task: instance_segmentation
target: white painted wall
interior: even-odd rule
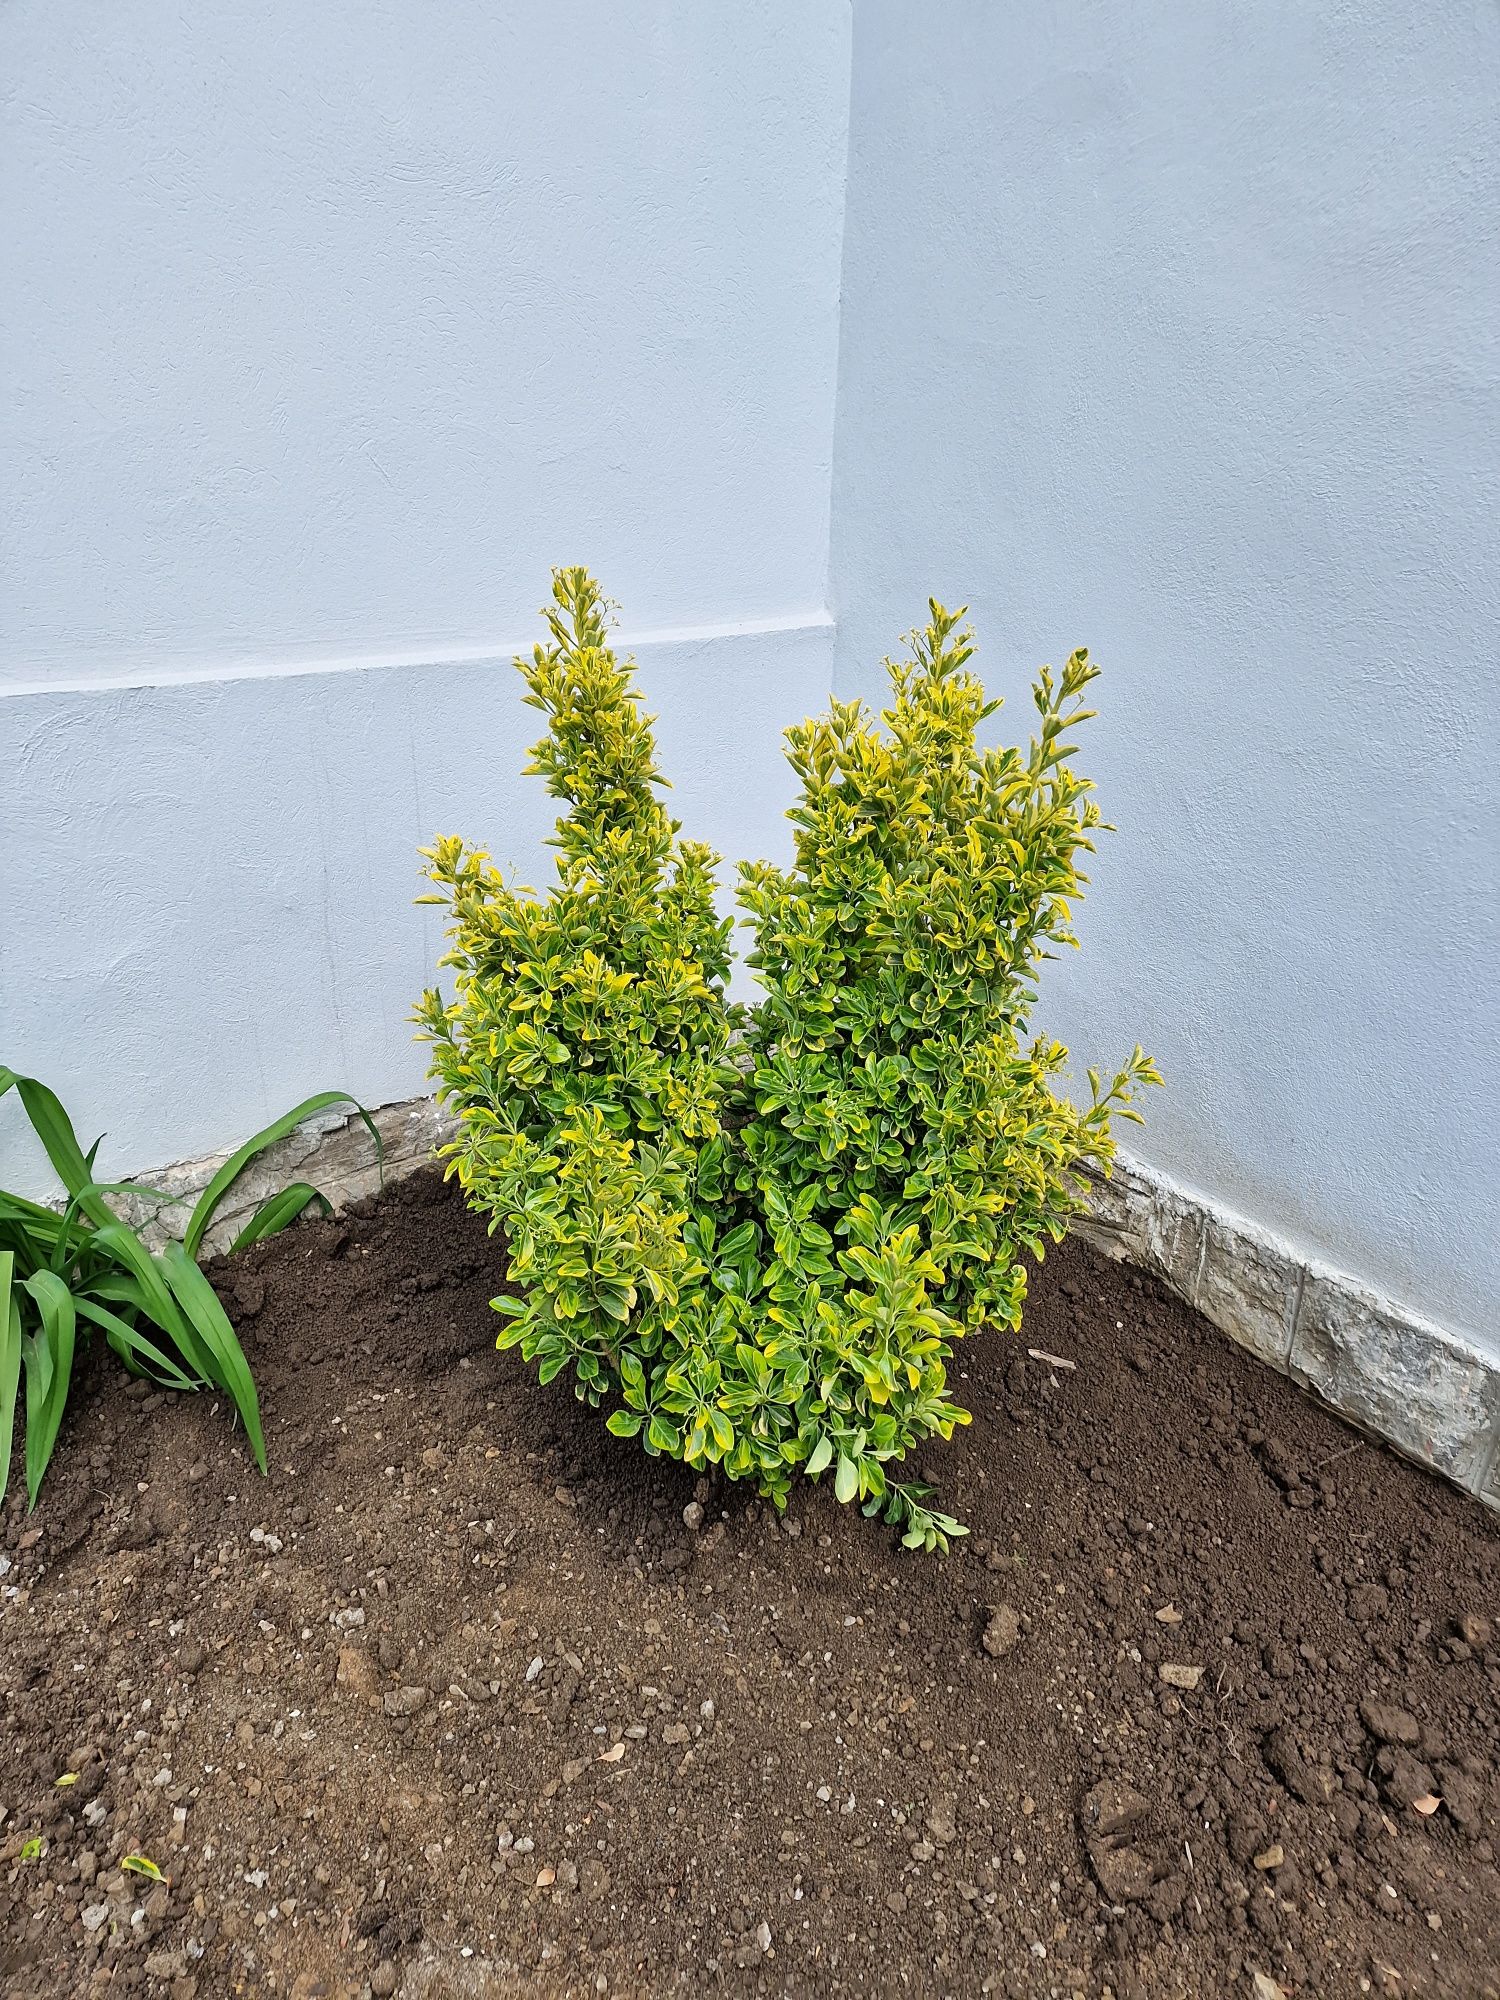
[[[532,726],[505,658],[530,639],[551,564],[585,559],[624,603],[684,817],[730,854],[785,851],[779,728],[839,690],[878,693],[877,663],[933,592],[975,606],[991,682],[1017,702],[1037,661],[1087,641],[1108,665],[1089,758],[1119,832],[1101,851],[1080,955],[1052,968],[1046,1023],[1099,1061],[1143,1039],[1169,1072],[1138,1147],[1151,1164],[1500,1353],[1500,1221],[1496,1201],[1496,502],[1500,479],[1496,149],[1500,25],[1490,9],[1411,9],[1395,0],[1208,10],[1177,0],[1045,10],[860,0],[852,42],[846,0],[555,4],[14,0],[0,14],[5,100],[2,509],[8,570],[0,606],[0,1056],[53,1079],[118,1172],[225,1145],[305,1091],[337,1082],[376,1102],[417,1090],[423,1067],[404,1020],[438,945],[431,916],[412,909],[415,846],[439,830],[464,831],[537,880],[549,806],[518,768]],[[0,1177],[42,1180],[0,1116]]]
[[[426,1052],[413,1043],[408,1017],[441,952],[440,911],[416,909],[418,850],[440,828],[490,842],[497,861],[533,886],[550,878],[543,845],[557,811],[538,781],[519,774],[540,723],[506,654],[492,659],[36,694],[0,700],[0,726],[23,759],[24,783],[0,799],[8,911],[0,943],[8,1059],[60,1088],[87,1140],[110,1133],[103,1161],[112,1176],[225,1147],[317,1088],[347,1087],[373,1106],[422,1090]],[[789,630],[645,643],[638,648],[641,687],[655,712],[663,768],[677,776],[671,804],[693,830],[730,852],[789,847],[780,817],[790,794],[778,743],[782,728],[827,698],[831,630],[814,624]],[[46,1184],[11,1097],[0,1104],[7,1150],[0,1171]]]
[[[276,0],[13,0],[0,18],[8,104],[6,380],[17,385],[4,504],[18,588],[6,593],[5,674],[26,683],[338,656],[487,648],[524,626],[553,564],[586,559],[647,630],[822,609],[848,58],[846,10],[834,0],[703,7],[681,0],[625,8],[594,0],[525,5]]]
[[[1150,1163],[1500,1353],[1496,958],[1500,433],[1500,219],[1495,118],[1500,96],[1500,18],[1492,8],[1359,0],[1332,9],[1279,0],[1248,8],[1079,0],[1062,9],[861,0],[855,38],[834,507],[839,692],[878,692],[878,661],[934,594],[975,607],[986,673],[1024,735],[1029,671],[1085,642],[1107,666],[1087,755],[1118,833],[1103,846],[1080,927],[1085,949],[1049,970],[1045,1022],[1091,1061],[1145,1041],[1169,1077],[1132,1144]]]
[[[670,635],[640,648],[666,761],[696,832],[741,855],[783,843],[779,729],[825,701],[832,653],[825,597],[850,25],[841,0],[498,7],[481,0],[304,5],[295,0],[13,0],[0,14],[5,87],[1,482],[6,574],[0,596],[0,1058],[54,1082],[115,1173],[226,1145],[312,1088],[345,1085],[373,1103],[420,1089],[425,1061],[405,1022],[437,952],[432,914],[414,910],[418,842],[460,831],[538,881],[551,807],[520,767],[538,719],[519,708],[509,654],[535,637],[553,564],[586,561],[625,608],[626,632]],[[44,1183],[10,1101],[0,1109],[0,1179]]]

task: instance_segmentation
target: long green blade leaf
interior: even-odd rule
[[[251,1371],[232,1327],[214,1290],[183,1246],[175,1243],[166,1245],[161,1256],[162,1269],[184,1314],[214,1358],[216,1378],[232,1399],[243,1423],[259,1468],[264,1474],[267,1464],[256,1389]]]
[[[206,1378],[190,1376],[127,1321],[93,1299],[78,1297],[75,1302],[78,1315],[101,1328],[111,1348],[132,1373],[149,1376],[167,1387],[180,1392],[193,1393],[209,1385]]]
[[[22,1356],[26,1393],[27,1422],[26,1437],[28,1468],[33,1427],[39,1430],[43,1419],[43,1409],[51,1383],[53,1370],[50,1347],[42,1334],[22,1335]]]
[[[200,1378],[226,1387],[217,1372],[211,1352],[199,1338],[192,1323],[180,1309],[167,1280],[164,1263],[153,1257],[132,1230],[115,1221],[96,1231],[99,1246],[108,1252],[135,1283],[123,1289],[118,1284],[95,1287],[102,1295],[118,1297],[137,1306],[177,1347],[190,1367]]]
[[[26,1215],[0,1205],[0,1247],[12,1252],[15,1258],[15,1275],[17,1279],[49,1264],[52,1247],[60,1237],[60,1218],[50,1213],[47,1222],[34,1222]]]
[[[24,1077],[8,1067],[0,1066],[0,1097],[14,1087],[49,1160],[71,1196],[83,1196],[92,1184],[91,1154],[86,1157],[66,1111],[54,1092],[34,1078]],[[86,1211],[96,1220],[110,1220],[110,1212],[100,1197],[89,1195],[85,1203]]]
[[[30,1201],[11,1192],[0,1190],[0,1220],[10,1216],[43,1227],[50,1225],[54,1229],[60,1226],[61,1218],[57,1211]]]
[[[107,1301],[109,1309],[119,1308],[124,1329],[136,1346],[154,1355],[161,1353],[143,1334],[135,1322],[137,1315],[144,1315],[158,1336],[164,1331],[152,1318],[152,1307],[137,1279],[125,1271],[116,1271],[92,1279],[86,1290],[74,1294],[79,1313],[92,1318],[85,1305]],[[213,1386],[214,1377],[193,1359],[199,1348],[190,1328],[185,1328],[173,1301],[177,1328],[167,1336],[175,1340],[178,1333],[185,1333],[192,1351],[180,1347],[178,1360],[162,1362],[180,1381],[172,1385],[194,1390]]]
[[[368,1111],[345,1092],[329,1091],[310,1097],[246,1141],[218,1170],[196,1203],[182,1242],[189,1257],[194,1259],[219,1205],[240,1174],[259,1154],[291,1133],[309,1117],[336,1104],[352,1105],[370,1132],[383,1174],[383,1142]]]
[[[27,1424],[25,1458],[29,1508],[34,1508],[41,1481],[53,1452],[69,1394],[76,1342],[76,1310],[73,1296],[60,1279],[44,1271],[26,1281],[26,1288],[38,1305],[42,1331],[27,1345]]]
[[[0,1503],[4,1498],[7,1488],[21,1365],[21,1342],[19,1310],[13,1295],[14,1257],[10,1251],[0,1254]]]
[[[308,1183],[294,1183],[264,1201],[230,1246],[232,1254],[278,1233],[287,1227],[313,1201],[320,1203],[327,1215],[332,1213],[331,1205],[320,1191]]]
[[[162,1191],[131,1182],[105,1184],[91,1183],[71,1199],[62,1216],[62,1233],[55,1244],[49,1267],[60,1276],[70,1257],[89,1249],[95,1234],[92,1226],[81,1224],[78,1219],[91,1196],[101,1196],[110,1192],[147,1195],[168,1204],[173,1198]]]

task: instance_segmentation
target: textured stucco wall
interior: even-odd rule
[[[1080,926],[1085,949],[1048,970],[1044,1022],[1092,1062],[1144,1040],[1170,1079],[1130,1144],[1150,1165],[1500,1353],[1500,1217],[1497,1213],[1496,831],[1500,298],[1495,108],[1500,101],[1500,17],[1491,7],[1414,8],[1389,0],[1206,9],[1175,0],[1037,10],[862,0],[855,36],[834,499],[833,589],[840,693],[878,691],[878,659],[919,616],[927,593],[974,606],[987,678],[1024,735],[1030,669],[1086,642],[1107,667],[1086,755],[1117,833],[1103,842]]]
[[[551,563],[587,559],[624,604],[684,817],[731,853],[785,851],[778,728],[839,691],[879,692],[875,664],[933,592],[975,606],[986,671],[1022,731],[1030,669],[1087,641],[1108,667],[1089,755],[1111,818],[1082,920],[1085,952],[1050,968],[1045,1022],[1093,1060],[1146,1040],[1170,1075],[1135,1143],[1147,1167],[1278,1234],[1288,1269],[1326,1262],[1500,1355],[1495,1073],[1497,486],[1497,16],[1359,0],[1338,9],[1079,5],[1060,12],[860,0],[852,40],[846,0],[496,9],[461,0],[421,8],[14,0],[0,15],[5,128],[0,637],[0,1054],[58,1082],[114,1172],[223,1147],[306,1089],[339,1082],[377,1103],[421,1086],[404,1016],[437,948],[432,918],[410,907],[417,841],[460,829],[537,880],[550,808],[517,766],[531,727],[504,659],[529,637]],[[0,1176],[41,1179],[1,1118]]]
[[[215,0],[11,0],[0,19],[6,101],[7,389],[6,537],[20,586],[5,595],[4,674],[27,683],[163,666],[484,648],[524,626],[552,564],[587,559],[641,627],[696,626],[822,608],[848,73],[847,12],[836,0],[705,9],[684,0],[628,9],[593,0],[538,6]]]
[[[518,768],[539,719],[519,706],[508,652],[533,640],[552,564],[584,560],[622,604],[692,830],[740,855],[782,842],[779,729],[825,701],[832,662],[825,593],[850,35],[844,0],[509,7],[445,0],[426,5],[14,0],[0,14],[5,146],[0,503],[6,570],[0,593],[0,1057],[54,1081],[115,1173],[227,1144],[312,1086],[345,1085],[374,1103],[418,1090],[424,1066],[404,1019],[435,955],[433,922],[415,909],[417,841],[461,831],[538,880],[552,807]],[[0,1175],[38,1180],[10,1103],[0,1119]]]

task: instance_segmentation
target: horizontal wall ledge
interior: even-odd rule
[[[1108,1179],[1091,1174],[1092,1209],[1077,1225],[1079,1235],[1109,1256],[1150,1272],[1253,1355],[1316,1395],[1359,1428],[1500,1510],[1500,1371],[1460,1338],[1365,1289],[1354,1278],[1298,1257],[1266,1232],[1199,1199],[1122,1154]],[[336,1207],[374,1192],[382,1181],[368,1133],[358,1117],[333,1114],[308,1124],[257,1161],[237,1186],[210,1239],[210,1248],[225,1249],[256,1206],[290,1179],[312,1177]],[[392,1180],[428,1164],[454,1127],[433,1098],[420,1097],[383,1107],[374,1114],[386,1148],[385,1177]],[[183,1230],[193,1199],[223,1161],[217,1156],[179,1164],[146,1177],[172,1200],[133,1199],[131,1220],[159,1239]]]
[[[446,834],[487,850],[512,884],[550,883],[558,802],[524,766],[544,726],[513,663],[503,659],[277,674],[65,693],[53,688],[0,703],[0,735],[8,753],[0,800],[0,849],[5,868],[4,1061],[54,1088],[89,1141],[102,1133],[101,1172],[110,1181],[225,1146],[319,1089],[342,1088],[367,1104],[400,1102],[423,1090],[428,1061],[409,1019],[443,949],[443,914],[414,900],[426,887],[419,850]],[[724,858],[717,875],[727,911],[740,859],[789,860],[796,786],[782,733],[828,706],[833,626],[819,622],[648,641],[635,634],[637,683],[654,728],[668,811]],[[0,1108],[0,1185],[43,1199],[54,1185],[44,1156],[9,1101]]]
[[[17,663],[0,672],[0,698],[287,678],[315,675],[509,665],[518,656],[529,658],[544,629],[539,615],[524,636],[481,643],[415,642],[382,649],[353,651],[336,643],[249,652],[207,649],[173,659],[156,653],[117,656],[85,668],[64,661],[53,668]],[[694,648],[721,640],[825,635],[831,645],[834,619],[825,607],[744,620],[613,632],[610,641],[620,656],[666,648]]]
[[[1300,1256],[1269,1232],[1200,1198],[1122,1154],[1108,1179],[1092,1174],[1092,1210],[1078,1223],[1079,1234],[1110,1256],[1150,1272],[1252,1354],[1314,1393],[1352,1423],[1490,1504],[1500,1508],[1500,1369],[1468,1340],[1410,1312],[1336,1269]]]

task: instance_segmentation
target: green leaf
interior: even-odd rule
[[[638,1435],[645,1421],[643,1413],[624,1409],[616,1409],[607,1420],[606,1428],[616,1436],[626,1438]]]
[[[833,1439],[825,1432],[818,1440],[806,1463],[805,1469],[808,1476],[815,1478],[823,1472],[831,1462],[834,1454]]]
[[[182,1244],[170,1243],[162,1251],[160,1261],[173,1296],[211,1359],[210,1374],[231,1398],[243,1424],[257,1464],[263,1474],[268,1468],[254,1381],[237,1338],[211,1285]]]
[[[0,1252],[0,1502],[4,1499],[7,1486],[22,1361],[20,1314],[14,1295],[14,1252]]]
[[[732,1262],[754,1247],[758,1231],[754,1221],[746,1221],[735,1228],[718,1244],[718,1255],[723,1261]]]
[[[259,1207],[230,1245],[230,1255],[283,1231],[314,1202],[320,1204],[326,1216],[333,1213],[331,1202],[316,1188],[309,1183],[293,1183],[269,1197]]]
[[[165,1269],[128,1226],[113,1220],[95,1231],[96,1244],[123,1268],[123,1282],[102,1281],[93,1288],[98,1296],[115,1298],[144,1312],[178,1349],[198,1381],[224,1386],[213,1364],[210,1350],[201,1342],[191,1321],[180,1310],[165,1275]]]
[[[104,1184],[91,1182],[71,1199],[64,1212],[49,1267],[60,1276],[73,1260],[87,1253],[92,1241],[92,1229],[77,1219],[96,1198],[112,1192],[157,1199],[164,1205],[171,1204],[172,1198],[167,1192],[134,1182]],[[101,1202],[97,1205],[107,1215],[113,1215]]]
[[[188,1374],[134,1326],[92,1298],[79,1294],[74,1299],[77,1314],[104,1330],[107,1342],[132,1373],[151,1377],[165,1387],[188,1394],[210,1385],[207,1377]]]
[[[727,1454],[732,1450],[735,1442],[734,1428],[727,1415],[717,1409],[711,1409],[707,1415],[714,1442],[721,1454]]]
[[[195,1205],[183,1238],[183,1247],[189,1257],[194,1259],[219,1205],[245,1169],[265,1150],[291,1134],[305,1120],[337,1104],[351,1104],[372,1136],[382,1176],[384,1159],[382,1139],[368,1111],[345,1092],[327,1091],[313,1095],[254,1135],[233,1153],[213,1177]]]
[[[857,1495],[859,1480],[857,1464],[845,1454],[839,1454],[835,1475],[835,1495],[840,1503],[848,1503]]]
[[[56,1211],[4,1190],[0,1190],[0,1223],[18,1227],[24,1226],[44,1236],[49,1236],[63,1227],[63,1220]]]
[[[658,1413],[651,1418],[647,1433],[648,1440],[658,1451],[676,1455],[681,1447],[680,1432],[668,1419]]]
[[[8,1067],[0,1066],[0,1097],[14,1087],[55,1172],[70,1195],[83,1199],[93,1180],[90,1156],[86,1157],[67,1114],[56,1094],[36,1079],[22,1076]],[[84,1205],[95,1219],[100,1208],[106,1218],[110,1212],[102,1202],[90,1196]]]
[[[27,1365],[27,1418],[25,1460],[29,1508],[34,1508],[41,1481],[52,1456],[69,1393],[76,1341],[76,1306],[68,1287],[52,1272],[36,1272],[24,1285],[37,1304],[42,1328],[22,1352]]]

